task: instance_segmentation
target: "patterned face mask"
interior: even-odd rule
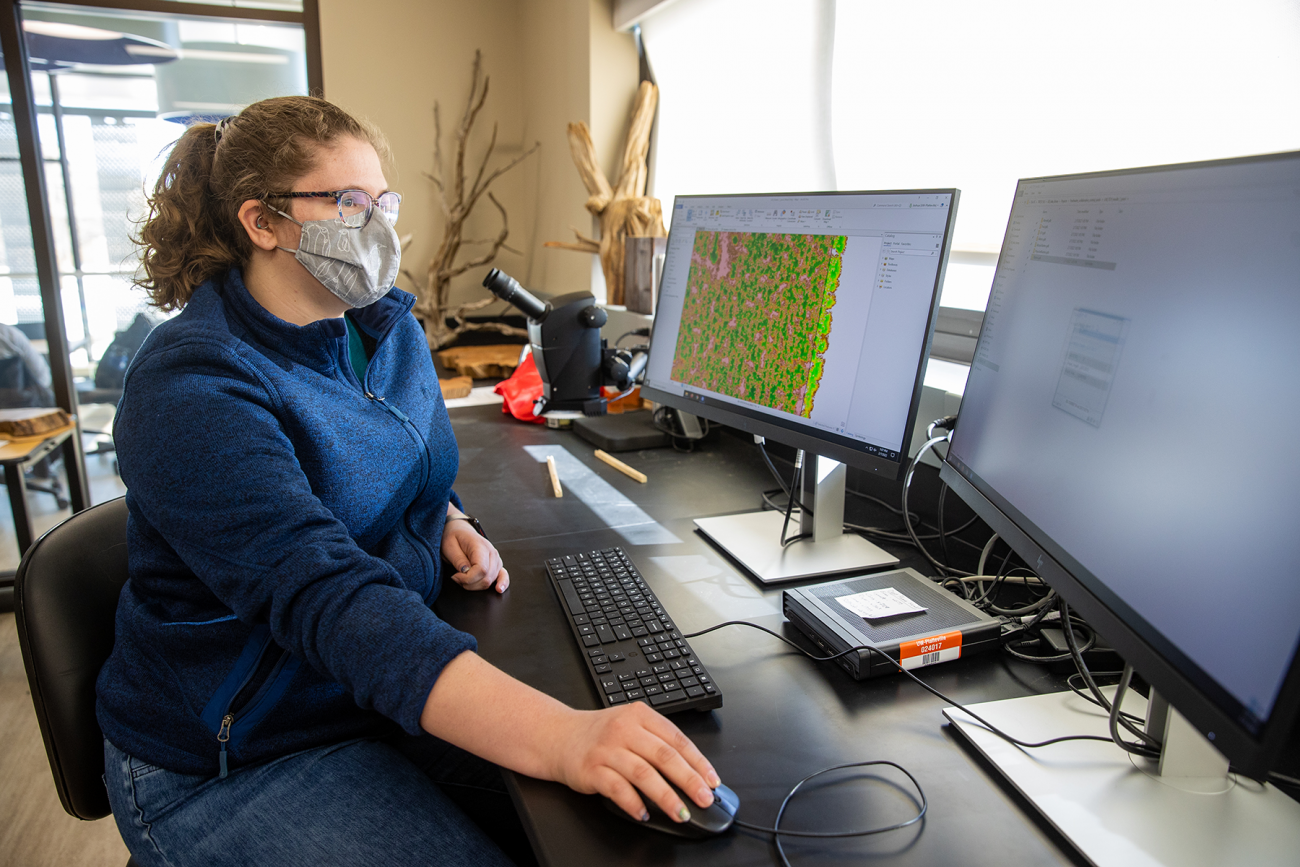
[[[298,262],[336,296],[353,308],[366,307],[383,297],[393,286],[399,272],[401,253],[399,240],[394,228],[380,208],[374,209],[368,222],[362,228],[349,228],[339,219],[299,222],[283,211],[271,208],[303,229],[298,249],[277,248],[294,254]]]

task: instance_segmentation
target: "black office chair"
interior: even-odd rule
[[[33,701],[59,798],[67,814],[86,820],[100,819],[111,813],[103,779],[103,736],[95,716],[95,681],[112,648],[118,595],[127,577],[126,523],[128,510],[121,497],[76,513],[38,539],[25,554],[15,577],[15,614],[17,630]]]

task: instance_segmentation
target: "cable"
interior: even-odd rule
[[[912,774],[899,764],[886,760],[874,760],[837,765],[814,772],[801,780],[792,788],[783,800],[771,829],[733,819],[733,825],[749,830],[773,835],[776,848],[783,865],[791,867],[781,842],[781,837],[818,838],[844,838],[874,835],[904,828],[921,821],[928,811],[928,801],[921,785]],[[788,805],[804,784],[819,776],[839,770],[878,765],[886,765],[896,769],[908,777],[921,799],[917,813],[909,819],[886,826],[865,830],[829,832],[804,832],[781,829],[780,823]]]
[[[668,435],[672,440],[674,450],[683,453],[691,453],[694,449],[694,444],[697,440],[684,436],[681,430],[670,427],[664,420],[670,407],[660,406],[654,410],[651,419],[652,423],[655,428]],[[708,419],[702,417],[698,418],[702,424],[702,432],[701,439],[709,434],[711,428],[711,424]],[[686,441],[687,447],[683,448],[679,445],[679,441]]]
[[[1078,677],[1082,681],[1081,675],[1077,672],[1067,677],[1066,685],[1080,698],[1099,707],[1103,707],[1094,697],[1085,692],[1073,680]],[[1117,678],[1122,675],[1122,671],[1115,671],[1111,672],[1092,672],[1093,678],[1108,677],[1113,677]],[[1142,718],[1127,712],[1122,712],[1123,716],[1136,723],[1144,723]]]
[[[943,558],[946,564],[951,564],[952,560],[948,547],[944,526],[944,510],[946,496],[949,489],[946,483],[941,482],[941,487],[937,507],[937,526],[941,550]]]
[[[614,341],[614,345],[616,346],[629,336],[633,336],[650,337],[650,329],[645,327],[626,331]]]
[[[1131,666],[1125,665],[1128,677],[1121,673],[1121,685],[1117,689],[1114,703],[1109,702],[1101,692],[1089,670],[1075,639],[1071,622],[1069,605],[1062,598],[1060,607],[1065,638],[1078,672],[1092,693],[1098,704],[1110,713],[1111,721],[1112,740],[1118,746],[1128,752],[1151,757],[1157,756],[1160,745],[1158,741],[1144,731],[1139,729],[1116,710],[1122,703],[1123,692],[1127,690],[1128,680],[1131,676]],[[1122,726],[1132,734],[1141,740],[1143,744],[1132,744],[1121,739],[1117,732],[1117,724]]]
[[[1124,694],[1127,690],[1133,673],[1132,665],[1126,663],[1112,702],[1109,715],[1109,728],[1112,740],[1119,746],[1128,752],[1150,759],[1158,759],[1160,755],[1160,743],[1153,737],[1139,730],[1121,718],[1121,707]],[[1122,723],[1131,732],[1139,735],[1146,745],[1131,744],[1123,740],[1119,732],[1119,727]]]
[[[791,492],[788,497],[780,538],[781,547],[784,548],[793,543],[802,539],[809,538],[811,534],[801,533],[787,539],[786,535],[793,509],[795,498]],[[791,481],[789,492],[802,490],[805,459],[805,453],[801,448],[796,455],[794,474]]]
[[[939,572],[941,576],[946,577],[950,575],[968,576],[973,573],[947,566],[939,561],[924,547],[913,526],[908,508],[908,499],[911,482],[916,469],[925,453],[941,442],[947,442],[948,434],[930,437],[917,453],[910,463],[904,479],[902,494],[902,508],[904,523],[915,547]],[[931,424],[931,429],[938,423]]]
[[[853,652],[868,651],[878,655],[928,692],[945,702],[952,705],[982,725],[992,733],[1015,745],[1027,748],[1036,748],[1071,740],[1092,740],[1110,742],[1112,738],[1092,735],[1073,735],[1054,738],[1038,742],[1026,742],[1002,731],[981,717],[924,682],[892,657],[875,647],[868,645],[859,645],[830,656],[817,657],[778,633],[765,627],[746,621],[727,621],[693,633],[681,635],[685,639],[691,639],[728,626],[746,626],[766,633],[776,638],[815,662],[833,662]]]

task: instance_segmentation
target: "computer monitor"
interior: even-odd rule
[[[824,487],[817,497],[815,540],[780,546],[781,515],[768,511],[745,517],[696,521],[701,529],[762,581],[779,581],[898,562],[860,537],[842,534],[844,469],[831,462],[847,463],[894,480],[906,462],[958,204],[957,189],[903,191],[680,196],[674,202],[643,393],[649,399],[821,456],[816,473]]]
[[[1300,324],[1300,153],[1019,181],[981,335],[941,477],[1203,737],[1185,743],[1195,751],[1210,743],[1244,775],[1262,776],[1287,740],[1300,707],[1300,459],[1287,440],[1300,426],[1300,403],[1294,381]],[[1244,802],[1187,801],[1189,811],[1216,809],[1201,829],[1188,815],[1172,829],[1167,816],[1147,816],[1141,804],[1169,797],[1170,787],[1130,788],[1135,767],[1117,747],[1110,782],[1076,772],[1104,755],[1073,761],[1067,744],[1012,754],[1003,770],[1096,863],[1111,863],[1088,849],[1115,839],[1151,852],[1219,853],[1234,835],[1295,842],[1296,830],[1280,831],[1277,815],[1300,827],[1294,803],[1273,789],[1272,807],[1252,786],[1222,784]],[[1158,841],[1141,835],[1172,831],[1183,839]],[[1034,741],[1044,732],[1021,728],[1016,735]],[[1092,790],[1063,808],[1082,786]],[[1245,831],[1241,817],[1263,824]]]

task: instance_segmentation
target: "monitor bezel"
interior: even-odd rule
[[[941,464],[940,478],[1090,624],[1154,688],[1230,761],[1235,772],[1262,779],[1287,743],[1300,711],[1300,645],[1292,649],[1291,664],[1268,717],[1254,732],[1223,706],[1228,703],[1240,705],[1222,687],[1135,612],[1130,611],[1098,577],[1082,566],[950,451]],[[1300,158],[1300,151],[1225,159],[1021,179],[1013,203],[1018,201],[1023,184],[1095,179]],[[960,413],[953,434],[955,440],[960,430]],[[1210,693],[1222,693],[1220,701]]]
[[[897,462],[865,451],[867,444],[814,429],[809,426],[707,397],[697,401],[643,384],[640,392],[644,398],[754,435],[772,439],[788,446],[826,457],[891,480],[900,478],[909,459],[909,449],[932,343],[951,246],[960,193],[956,188],[925,189],[780,192],[678,195],[674,197],[673,214],[682,199],[754,199],[771,197],[906,195],[945,194],[952,196],[943,232],[940,260],[932,293],[925,332]],[[654,332],[658,317],[651,326],[650,353],[654,352]],[[675,228],[669,227],[669,244]]]

